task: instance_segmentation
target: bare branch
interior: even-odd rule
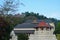
[[[3,14],[1,13],[5,14],[8,14],[10,12],[16,12],[18,9],[19,1],[17,0],[4,0],[3,5],[0,5],[0,13]]]

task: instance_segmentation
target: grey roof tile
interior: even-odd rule
[[[19,24],[14,27],[16,28],[32,28],[36,26],[36,24],[30,23],[22,23],[24,24]]]
[[[37,20],[37,23],[33,23],[32,24],[33,20],[27,20],[25,23],[19,24],[14,27],[17,28],[32,28],[36,27],[38,23],[42,21],[42,20]],[[50,20],[44,20],[47,24],[48,23],[53,22]]]

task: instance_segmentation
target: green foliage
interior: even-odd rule
[[[3,17],[0,17],[0,40],[9,40],[10,32],[10,22],[6,21]]]
[[[18,34],[18,40],[28,40],[28,34]]]
[[[57,40],[60,40],[60,34],[56,34]]]
[[[55,32],[56,34],[60,34],[60,22],[57,22],[56,25]]]
[[[46,19],[48,18],[43,15],[39,15],[39,13],[29,12],[31,13],[27,12],[24,12],[26,13],[22,13],[25,14],[25,18],[29,17],[28,18],[28,19],[33,17],[35,19]]]

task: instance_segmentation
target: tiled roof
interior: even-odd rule
[[[48,23],[53,22],[50,20],[43,20],[45,21],[40,20],[36,20],[36,22],[37,23],[33,23],[33,21],[35,22],[34,20],[28,20],[24,23],[20,24],[19,24],[14,27],[17,28],[32,28],[40,26],[41,27],[42,26],[46,26],[47,27],[51,25],[47,24]]]
[[[52,27],[48,24],[52,21],[42,20],[44,21],[40,20],[37,20],[37,23],[35,19],[35,21],[31,20],[29,20],[24,23],[16,25],[15,28],[35,28],[39,27],[37,28],[42,27]],[[22,33],[29,33],[33,34],[35,30],[15,30],[13,31],[17,34]]]
[[[14,27],[16,28],[32,28],[36,26],[38,24],[28,23],[22,23],[24,24],[19,24]]]
[[[41,21],[38,25],[38,27],[49,27],[49,24],[44,21]]]

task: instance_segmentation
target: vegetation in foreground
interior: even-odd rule
[[[60,34],[56,34],[57,39],[60,40]]]

